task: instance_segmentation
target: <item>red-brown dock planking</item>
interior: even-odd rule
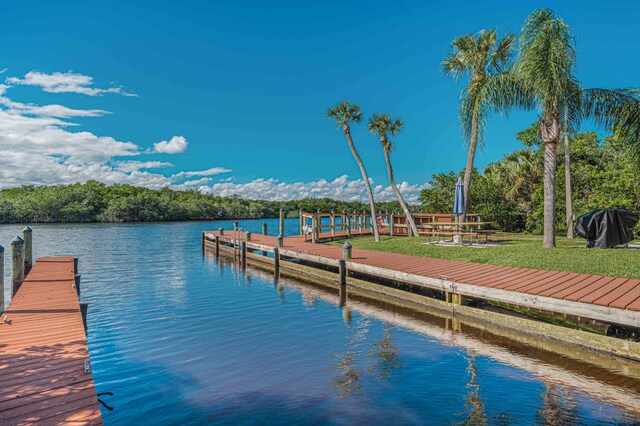
[[[640,280],[524,268],[518,268],[439,259],[367,250],[353,249],[351,258],[345,262],[348,271],[409,283],[453,293],[472,298],[491,300],[634,327],[640,327]],[[336,266],[342,257],[342,247],[304,241],[303,236],[285,237],[279,252],[281,256]],[[246,247],[258,250],[277,247],[276,237],[252,234]],[[211,240],[218,236],[222,242],[230,242],[233,238],[233,231],[226,230],[221,237],[218,231],[205,232],[203,237]],[[320,238],[331,238],[330,233],[323,233]]]
[[[74,279],[75,272],[74,257],[41,257],[34,265],[2,316],[8,320],[0,325],[0,425],[45,424],[97,425],[103,424],[90,367],[85,373],[85,362],[89,362],[84,325]]]

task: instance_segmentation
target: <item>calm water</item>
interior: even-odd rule
[[[640,389],[637,379],[624,377],[616,372],[596,368],[463,327],[463,332],[452,332],[442,319],[352,297],[342,309],[336,291],[286,279],[275,281],[271,273],[249,268],[246,272],[200,251],[200,230],[231,227],[231,222],[200,222],[133,225],[34,225],[34,255],[73,254],[80,258],[83,300],[90,302],[88,340],[97,392],[115,392],[104,400],[116,409],[103,412],[105,424],[151,425],[236,423],[253,424],[449,424],[454,423],[485,424],[631,424],[640,417]],[[9,253],[8,242],[22,227],[0,226],[0,240]],[[263,221],[241,221],[241,226],[258,233]],[[286,221],[289,233],[297,233],[298,219]],[[271,231],[275,231],[277,220],[267,220]]]

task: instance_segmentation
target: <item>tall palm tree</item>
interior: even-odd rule
[[[640,106],[636,92],[632,90],[583,89],[575,75],[576,54],[573,35],[570,27],[549,9],[540,9],[531,13],[524,23],[519,41],[520,49],[513,69],[501,76],[499,83],[490,88],[493,108],[503,108],[508,104],[529,108],[537,107],[541,111],[538,135],[544,145],[544,232],[543,247],[555,248],[555,200],[558,143],[564,127],[574,129],[582,118],[591,118],[608,127],[619,125],[629,134],[638,135],[638,110]],[[563,124],[561,108],[568,106],[567,122]]]
[[[351,151],[360,169],[367,193],[369,198],[371,221],[371,225],[375,241],[379,243],[380,239],[377,223],[374,198],[369,179],[362,161],[354,145],[350,131],[350,125],[353,123],[359,123],[362,119],[362,115],[360,108],[357,104],[351,104],[346,100],[330,108],[327,113],[327,117],[332,118],[344,132]]]
[[[455,38],[451,44],[452,50],[442,62],[441,67],[444,74],[452,77],[457,80],[464,75],[468,75],[470,79],[468,85],[461,93],[459,106],[461,125],[464,135],[465,142],[468,146],[468,155],[463,182],[464,186],[464,205],[468,206],[468,201],[476,151],[478,143],[482,144],[487,115],[490,109],[488,89],[491,85],[491,80],[498,76],[509,63],[512,54],[514,50],[515,35],[508,34],[498,42],[497,29],[487,31],[483,30],[476,34],[466,34]]]
[[[371,133],[379,136],[384,152],[388,175],[391,188],[395,193],[402,208],[406,216],[409,227],[408,233],[418,237],[418,231],[410,211],[401,193],[398,189],[394,181],[393,170],[390,159],[390,153],[394,147],[394,143],[388,139],[387,133],[395,137],[400,132],[404,124],[400,118],[393,119],[389,114],[374,114],[370,119],[368,123],[368,128]]]
[[[569,130],[569,107],[567,103],[565,103],[564,112],[564,157],[565,179],[565,203],[566,215],[567,237],[571,239],[574,238],[573,227],[573,216],[572,193],[570,159]]]

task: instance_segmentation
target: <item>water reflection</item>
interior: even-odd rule
[[[476,362],[476,356],[469,353],[465,356],[468,363],[467,372],[470,376],[469,381],[466,386],[468,390],[465,401],[467,418],[462,423],[466,425],[488,425],[488,417],[480,396],[480,386],[477,380],[478,374]]]
[[[368,371],[375,374],[377,379],[390,379],[397,374],[402,366],[399,354],[399,348],[397,345],[393,334],[394,326],[385,321],[383,327],[382,336],[379,341],[372,343],[368,354],[373,363],[369,366]]]
[[[351,295],[337,288],[326,287],[315,283],[303,283],[289,279],[287,286],[300,290],[304,286],[306,294],[313,289],[319,299],[341,306],[343,316],[353,317],[354,311],[371,318],[375,318],[383,324],[381,338],[370,344],[369,356],[375,354],[377,361],[370,364],[368,371],[372,373],[377,370],[375,366],[382,367],[375,379],[391,379],[402,371],[401,353],[392,334],[400,327],[434,337],[438,340],[465,349],[466,371],[468,378],[464,403],[464,417],[457,423],[472,425],[492,424],[509,425],[522,423],[514,407],[504,407],[489,416],[481,390],[478,369],[478,354],[485,358],[529,372],[542,379],[545,389],[539,396],[541,403],[535,413],[536,422],[549,425],[572,424],[590,424],[590,415],[602,411],[596,423],[634,424],[640,417],[640,364],[593,353],[582,359],[569,359],[564,356],[538,348],[523,345],[466,325],[458,318],[444,318],[428,315],[423,308],[417,310],[396,305],[361,295]],[[364,393],[367,380],[361,365],[362,350],[358,350],[363,334],[356,331],[345,346],[345,351],[334,356],[340,361],[335,366],[341,373],[335,382],[341,396]],[[597,407],[594,412],[585,414],[585,408],[579,409],[573,396],[577,392],[582,393],[582,406],[591,404]],[[612,406],[607,406],[605,401],[610,402],[627,413],[621,417]],[[613,368],[615,363],[619,363],[615,370],[604,370],[603,364]],[[579,350],[571,348],[578,356]],[[593,364],[599,357],[603,360]],[[528,398],[525,404],[533,402]],[[358,330],[358,325],[350,329]]]
[[[421,307],[402,305],[379,296],[308,283],[276,274],[270,265],[262,270],[250,266],[244,269],[235,260],[206,253],[203,261],[199,238],[201,230],[232,226],[228,223],[203,223],[34,226],[35,255],[76,254],[80,259],[80,271],[83,275],[82,298],[90,303],[88,342],[97,390],[116,393],[109,401],[117,410],[103,413],[105,424],[364,424],[446,424],[487,422],[491,424],[632,424],[640,415],[640,364],[576,350],[564,350],[547,341],[509,335]],[[0,227],[0,240],[9,241],[23,226]],[[259,233],[262,221],[241,223],[243,227]],[[297,232],[297,219],[288,222],[289,234]],[[270,222],[269,229],[277,230],[277,220]]]
[[[331,354],[337,361],[334,368],[340,372],[332,381],[334,385],[339,391],[339,395],[343,397],[348,395],[355,394],[362,389],[361,379],[365,371],[359,365],[363,352],[362,346],[369,332],[371,321],[365,317],[361,317],[355,323],[351,323],[347,326],[352,335],[347,341],[343,352]]]

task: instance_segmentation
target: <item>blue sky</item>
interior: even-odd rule
[[[65,1],[47,2],[25,1],[4,3],[0,21],[5,37],[0,46],[3,117],[10,124],[0,125],[0,147],[10,158],[0,159],[0,185],[67,183],[92,178],[151,186],[192,187],[219,194],[266,198],[285,198],[309,195],[331,195],[348,199],[362,196],[359,173],[342,134],[325,116],[327,107],[345,98],[360,104],[366,116],[379,111],[403,117],[407,128],[395,139],[398,148],[393,157],[397,180],[412,198],[434,173],[463,169],[466,157],[459,129],[456,106],[462,83],[454,83],[441,74],[438,67],[454,36],[487,28],[517,32],[526,16],[537,7],[549,6],[573,27],[578,38],[578,74],[585,86],[616,87],[638,86],[637,32],[640,4],[632,2],[439,2],[373,1],[275,2],[185,2]],[[513,135],[536,119],[536,113],[514,113],[508,119],[491,117],[486,134],[486,147],[476,158],[480,168],[519,146]],[[361,126],[353,130],[354,139],[382,198],[390,196],[381,148],[378,141]]]

